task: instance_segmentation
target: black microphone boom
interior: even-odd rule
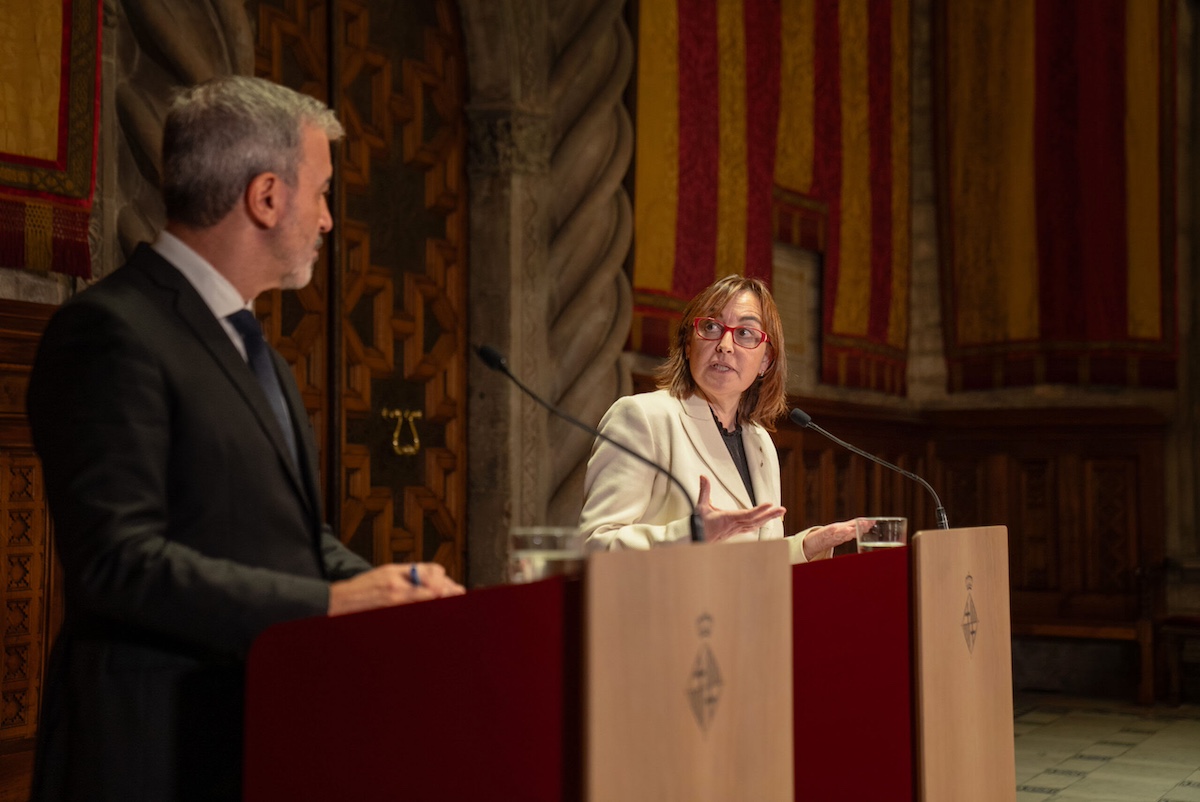
[[[945,510],[933,488],[921,477],[862,450],[838,438],[817,425],[808,414],[798,408],[793,408],[788,418],[799,427],[812,429],[827,438],[846,449],[869,460],[895,471],[906,477],[919,483],[932,495],[936,506],[936,516],[938,529],[949,529]]]
[[[555,415],[590,434],[607,442],[651,467],[671,480],[691,504],[691,497],[682,482],[662,466],[558,408],[543,399],[522,383],[511,371],[504,356],[490,346],[484,345],[475,347],[476,353],[488,367],[504,374],[523,392],[540,405]],[[692,542],[704,542],[703,521],[698,511],[693,503],[689,522]]]

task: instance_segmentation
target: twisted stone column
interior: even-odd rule
[[[632,73],[633,41],[622,17],[623,0],[596,1],[554,64],[548,91],[553,131],[560,133],[551,161],[547,198],[550,238],[546,265],[549,367],[554,378],[552,401],[573,415],[594,425],[616,397],[629,392],[630,378],[619,360],[627,338],[632,311],[631,289],[623,267],[632,243],[632,209],[623,183],[633,156],[632,121],[621,100]],[[580,511],[583,477],[593,438],[556,417],[548,422],[549,491],[547,521],[574,525]]]
[[[174,90],[223,74],[253,74],[254,59],[253,31],[242,0],[215,0],[181,3],[170,0],[111,0],[105,4],[106,28],[111,20],[116,30],[115,105],[119,134],[105,151],[114,153],[117,166],[117,191],[105,193],[115,201],[115,228],[121,251],[115,258],[120,262],[140,240],[151,241],[166,220],[160,192],[162,126]]]
[[[471,198],[471,338],[500,349],[526,384],[569,413],[593,425],[631,382],[620,360],[632,313],[631,290],[623,269],[632,241],[631,203],[622,185],[632,160],[633,127],[621,99],[632,73],[633,45],[623,16],[625,0],[579,0],[551,3],[544,0],[459,0],[468,52]],[[512,524],[576,524],[582,501],[582,479],[593,439],[521,396],[509,383],[471,360],[469,411],[472,468],[468,494],[470,583],[487,584],[503,579],[505,535]]]

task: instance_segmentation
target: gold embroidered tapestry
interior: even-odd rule
[[[96,0],[0,0],[0,117],[0,266],[57,272],[87,278],[92,274],[87,231],[94,191],[99,107],[100,2]]]

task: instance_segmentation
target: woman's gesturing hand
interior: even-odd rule
[[[708,478],[702,475],[700,479],[700,485],[697,509],[703,521],[705,542],[718,542],[739,534],[756,531],[770,521],[783,516],[786,511],[784,507],[764,503],[748,510],[723,510],[713,507],[710,501],[710,484]]]
[[[835,547],[856,537],[855,520],[851,520],[833,523],[818,527],[807,533],[803,541],[803,546],[806,559],[812,560],[822,553],[830,551]]]

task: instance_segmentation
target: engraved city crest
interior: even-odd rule
[[[965,582],[967,591],[967,598],[963,613],[962,628],[969,652],[973,652],[979,620],[971,593],[973,586],[973,579],[971,575],[967,575]]]
[[[714,655],[707,641],[713,627],[713,618],[707,612],[697,618],[697,630],[701,640],[688,680],[686,693],[694,716],[702,731],[706,732],[714,716],[722,685],[722,678]]]

